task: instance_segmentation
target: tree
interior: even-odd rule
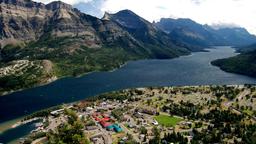
[[[147,132],[147,130],[143,125],[140,129],[140,133],[143,134],[145,134],[146,136]]]
[[[160,137],[160,132],[158,128],[157,127],[153,127],[152,132],[154,134],[154,138],[149,141],[149,144],[159,144],[161,140]]]
[[[78,118],[74,111],[70,110],[65,110],[65,112],[68,116],[68,122],[58,126],[56,132],[50,131],[47,135],[47,136],[49,140],[48,144],[71,144],[69,143],[76,144],[89,144],[89,142],[85,136],[83,132],[83,128],[84,128],[82,123]]]
[[[152,102],[152,99],[148,99],[147,102],[148,107]]]

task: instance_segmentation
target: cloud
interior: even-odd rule
[[[74,4],[74,7],[87,14],[95,16],[101,18],[103,16],[104,12],[104,11],[101,10],[101,8],[103,5],[105,1],[106,0],[94,0],[92,1],[84,2],[80,2],[76,4]]]
[[[211,26],[215,29],[228,28],[235,28],[240,26],[233,23],[213,23]]]
[[[191,0],[192,2],[193,3],[197,5],[199,5],[206,0]]]
[[[167,17],[190,18],[202,24],[216,24],[221,23],[221,24],[225,23],[230,24],[230,23],[244,27],[248,29],[252,33],[256,34],[256,28],[255,30],[256,22],[256,1],[254,0],[193,0],[128,0],[130,1],[124,0],[109,0],[104,4],[103,10],[111,12],[116,12],[122,9],[130,9],[145,18],[150,21],[157,20],[163,17]],[[159,9],[159,7],[163,7],[166,9]]]
[[[152,22],[154,20],[158,20],[163,17],[168,18],[168,17],[185,18],[190,18],[202,24],[221,24],[225,23],[238,25],[246,28],[252,33],[256,34],[256,0],[64,0],[63,1],[76,6],[84,12],[100,17],[106,11],[112,13],[125,9],[129,9],[133,11],[144,18]],[[52,0],[36,0],[47,3]],[[96,2],[101,1],[101,3]],[[84,4],[82,5],[78,4]]]

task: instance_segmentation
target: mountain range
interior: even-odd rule
[[[46,4],[30,1],[32,0],[0,0],[0,43],[1,47],[0,54],[0,94],[4,92],[30,87],[34,85],[43,84],[64,76],[75,76],[94,71],[110,70],[116,68],[130,60],[145,59],[167,59],[189,54],[195,51],[202,51],[204,47],[209,47],[215,45],[232,45],[236,46],[245,45],[256,43],[256,37],[250,34],[244,28],[238,28],[214,29],[209,26],[199,24],[189,19],[162,19],[157,23],[152,23],[146,20],[129,10],[123,10],[113,14],[105,13],[104,17],[100,19],[83,13],[69,5],[60,1],[57,1]]]
[[[243,46],[255,43],[256,39],[256,37],[248,32],[245,28],[236,27],[234,28],[224,28],[216,29],[208,25],[202,25],[190,19],[180,19],[162,18],[159,22],[155,23],[156,26],[167,33],[171,36],[177,38],[175,39],[181,42],[181,43],[185,43],[189,45],[192,45],[200,47],[214,46],[218,45],[225,46],[225,45],[230,46]]]
[[[40,43],[43,41],[47,41],[62,38],[73,39],[68,44],[73,46],[63,45],[62,49],[62,53],[66,53],[70,54],[76,52],[82,46],[90,48],[115,47],[120,47],[130,52],[139,56],[144,56],[154,58],[168,58],[175,57],[188,52],[185,48],[175,46],[167,35],[153,26],[152,24],[138,16],[132,12],[127,10],[117,13],[108,19],[105,18],[101,19],[82,13],[71,6],[60,1],[53,2],[46,5],[32,1],[18,0],[5,0],[1,2],[2,19],[1,17],[1,44],[2,48],[9,44],[24,44],[28,46],[30,42]],[[115,21],[115,17],[119,18],[122,14],[134,20],[134,26],[133,28],[120,25],[119,21]],[[140,37],[140,31],[146,32],[144,36]],[[161,49],[154,50],[158,45]],[[59,46],[63,44],[63,41],[57,45],[59,45]],[[48,44],[47,48],[52,48]],[[143,25],[145,29],[141,29]],[[159,53],[159,55],[155,53],[155,51]],[[52,42],[48,42],[50,45]]]

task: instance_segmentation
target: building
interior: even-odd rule
[[[156,109],[148,108],[137,108],[136,111],[139,112],[146,114],[153,115],[157,115],[157,113],[158,113]]]
[[[51,115],[56,117],[57,116],[61,114],[62,112],[63,114],[64,109],[61,109],[57,110],[50,112]]]

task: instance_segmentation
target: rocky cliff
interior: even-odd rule
[[[119,12],[115,14],[107,14],[103,19],[99,19],[81,12],[71,6],[60,1],[52,2],[46,5],[42,3],[38,3],[28,0],[0,0],[0,42],[1,46],[0,53],[0,68],[12,67],[14,61],[25,60],[29,60],[28,69],[23,69],[27,71],[22,71],[23,75],[16,75],[0,76],[0,83],[6,83],[0,86],[0,96],[2,91],[20,89],[22,85],[26,88],[46,80],[55,76],[59,77],[66,76],[74,76],[93,71],[111,70],[118,67],[127,61],[132,60],[150,58],[172,58],[189,53],[189,49],[175,45],[168,35],[157,28],[152,24],[129,10]],[[35,69],[31,71],[29,68],[32,63],[44,68],[41,64],[45,61],[52,63],[52,70],[49,74],[46,69]],[[30,79],[34,74],[37,78],[34,82]]]

